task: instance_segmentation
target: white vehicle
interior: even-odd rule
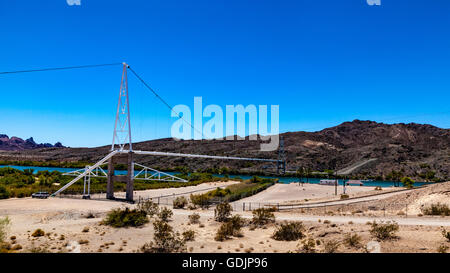
[[[325,185],[334,186],[336,184],[336,180],[323,179],[319,181],[320,186],[321,185]]]

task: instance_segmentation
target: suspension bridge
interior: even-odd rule
[[[133,75],[163,103],[181,119],[188,124],[195,130],[199,132],[191,123],[187,121],[179,114],[156,92],[126,63],[113,63],[109,64],[105,64],[50,68],[27,70],[4,72],[0,72],[0,75],[4,74],[38,72],[99,67],[102,66],[122,65],[122,75],[114,127],[112,143],[110,153],[94,164],[83,169],[77,170],[63,174],[76,177],[52,194],[51,196],[56,196],[77,182],[83,179],[84,185],[83,198],[90,199],[90,185],[91,177],[102,177],[107,179],[106,192],[106,199],[117,200],[114,195],[114,182],[126,182],[126,190],[125,201],[133,202],[134,180],[176,182],[188,182],[185,179],[166,173],[154,169],[135,162],[135,155],[176,157],[199,158],[217,160],[235,160],[267,162],[276,164],[277,174],[284,174],[286,171],[286,164],[283,139],[281,139],[278,155],[278,159],[250,158],[226,156],[219,156],[196,154],[172,153],[166,152],[133,150],[132,145],[132,134],[130,118],[130,107],[128,85],[128,71],[131,71]],[[128,172],[124,175],[116,175],[115,168],[115,164],[125,164]]]

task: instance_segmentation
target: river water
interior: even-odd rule
[[[0,165],[0,168],[6,167],[10,167],[18,170],[33,169],[35,174],[39,171],[50,171],[48,172],[57,171],[64,173],[74,171],[80,169],[72,168],[46,167],[28,166],[2,165]],[[280,182],[288,184],[289,183],[302,182],[314,184],[318,184],[322,178],[308,178],[288,177],[266,176],[258,176],[265,178],[274,178],[279,179]],[[393,187],[395,182],[389,181],[364,181],[363,179],[364,186],[369,186],[374,187],[378,186],[383,187]],[[231,178],[239,177],[243,179],[249,179],[253,176],[245,175],[229,175],[230,179]],[[116,170],[115,173],[117,175],[123,175],[127,174],[127,170]],[[432,183],[428,182],[415,182],[413,186],[419,186]],[[339,179],[338,182],[339,185],[343,185],[344,180]],[[224,175],[218,174],[213,174],[213,176],[218,177],[224,177]],[[172,175],[179,174],[176,172],[165,172]],[[136,175],[139,171],[135,171]]]

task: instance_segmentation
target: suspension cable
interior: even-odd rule
[[[144,85],[148,89],[164,104],[174,113],[181,119],[188,124],[189,124],[192,129],[197,132],[201,134],[202,140],[203,138],[203,133],[196,128],[182,116],[181,115],[181,114],[177,112],[155,91],[131,68],[128,64],[128,68]]]
[[[38,69],[26,70],[10,71],[0,72],[0,75],[7,74],[27,73],[32,72],[54,71],[59,70],[78,69],[87,68],[109,66],[122,65],[122,63],[109,63],[107,64],[95,64],[91,65],[71,66],[64,67],[48,68],[40,68]]]

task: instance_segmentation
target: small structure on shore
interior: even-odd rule
[[[348,186],[362,186],[365,184],[360,180],[350,180],[346,182],[345,185]]]

